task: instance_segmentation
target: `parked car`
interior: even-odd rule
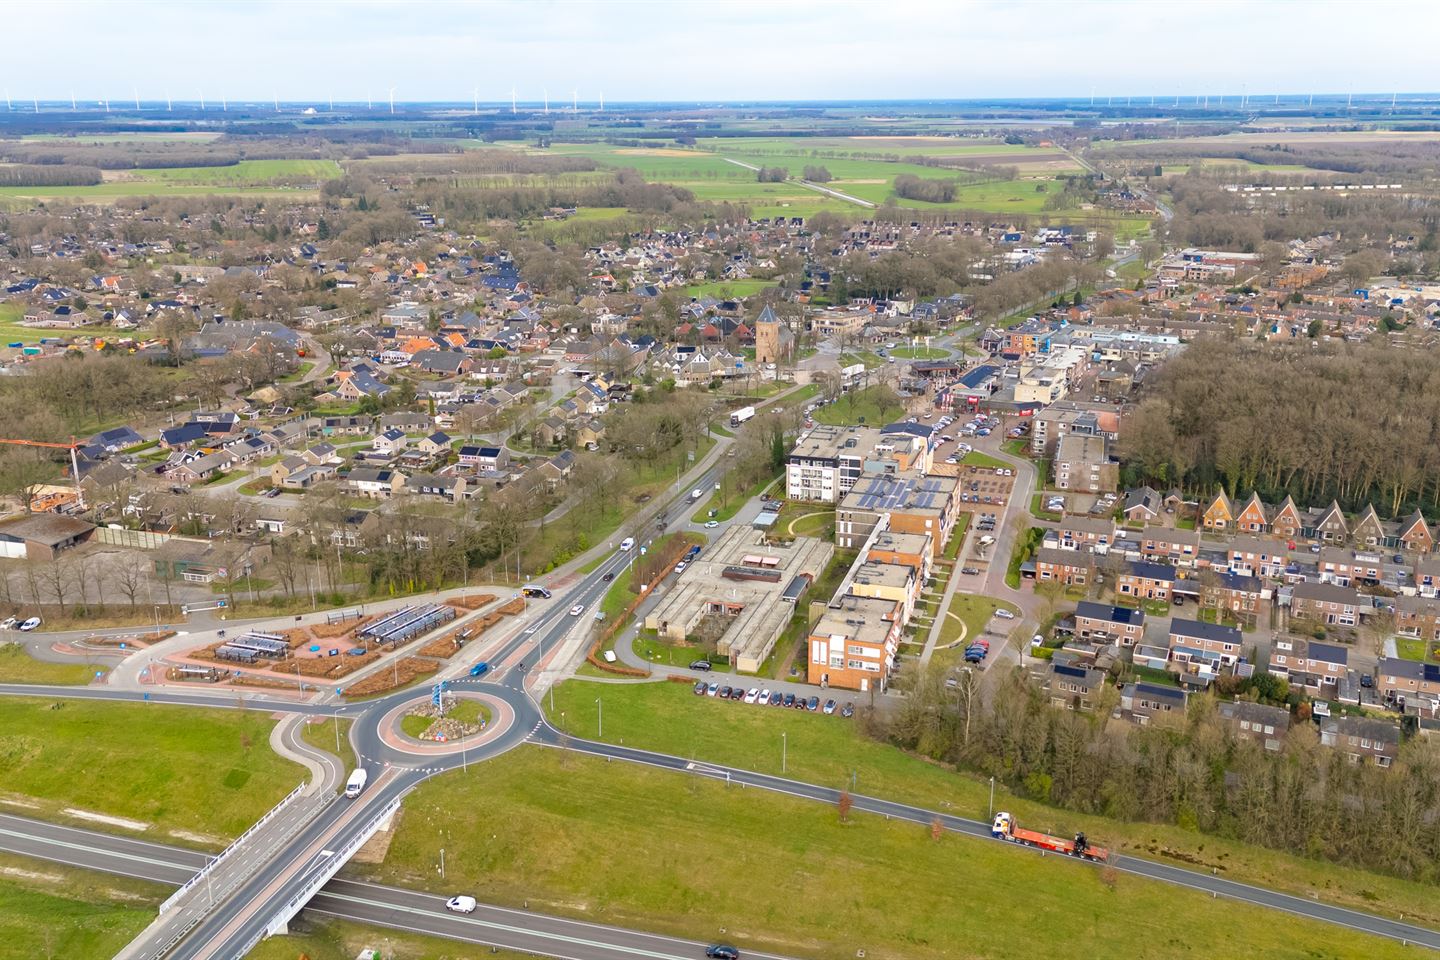
[[[994,613],[994,616],[1003,619],[1010,620],[1015,619],[1015,614],[1010,610],[1002,608],[997,608]]]
[[[750,689],[744,693],[743,701],[748,704],[754,704],[758,698],[759,692],[755,687]]]
[[[1360,685],[1364,688],[1372,688],[1374,685],[1374,677],[1370,674],[1360,674]]]
[[[980,663],[984,658],[984,652],[975,648],[969,648],[965,651],[964,658],[968,663]]]
[[[761,705],[768,703],[770,698],[770,690],[767,688],[761,690],[755,702]]]
[[[806,709],[811,712],[813,712],[817,710],[820,704],[819,696],[811,696],[806,703]]]
[[[14,629],[20,621],[15,616],[10,616],[0,623],[0,629],[7,630]]]
[[[733,700],[738,701],[742,700],[746,692],[743,687],[735,686],[732,690],[730,699]]]
[[[833,699],[828,699],[824,704],[822,712],[826,715],[831,715],[835,712],[837,705],[836,701]]]
[[[710,529],[718,527],[719,522],[715,520],[708,520],[704,525],[705,528]]]
[[[960,573],[967,575],[978,575],[981,571],[977,568],[973,567],[963,567]]]
[[[849,718],[853,716],[854,710],[852,702],[848,702],[840,709],[841,716],[845,718]]]
[[[779,691],[773,691],[769,698],[769,706],[779,706],[783,705],[784,699],[784,695]]]
[[[21,623],[18,629],[25,632],[35,631],[41,625],[42,621],[40,617],[30,617]]]
[[[711,682],[707,688],[707,695],[711,697],[717,697],[720,686],[719,682]]]
[[[693,689],[694,694],[698,696],[704,696],[707,690],[707,682],[702,680],[696,683]]]
[[[726,685],[719,688],[718,697],[721,699],[727,699],[731,696],[732,688],[730,685]]]
[[[796,701],[796,697],[794,693],[786,693],[783,699],[783,706],[788,707],[792,707]]]

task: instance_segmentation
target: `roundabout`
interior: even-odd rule
[[[391,749],[403,753],[428,757],[448,756],[483,747],[501,739],[513,727],[516,715],[514,708],[505,700],[480,691],[468,690],[446,690],[446,696],[456,699],[480,704],[487,716],[481,723],[481,729],[462,737],[442,740],[424,739],[410,735],[402,729],[402,720],[416,708],[431,705],[431,697],[414,696],[389,708],[379,719],[376,730],[382,743]]]

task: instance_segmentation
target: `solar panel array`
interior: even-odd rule
[[[455,618],[454,608],[441,604],[426,604],[407,607],[363,629],[360,633],[382,643],[399,643],[439,625]]]
[[[216,651],[216,655],[223,659],[246,663],[252,663],[262,657],[281,659],[289,652],[289,644],[279,635],[255,632],[249,632],[220,646]]]

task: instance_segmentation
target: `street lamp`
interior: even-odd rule
[[[994,788],[995,780],[994,776],[990,776],[989,781],[990,790],[989,811],[988,817],[993,818],[994,794]]]
[[[787,765],[787,736],[786,732],[782,731],[782,774],[786,773]]]
[[[601,700],[598,696],[595,701],[597,708],[597,739],[603,739],[603,709]]]

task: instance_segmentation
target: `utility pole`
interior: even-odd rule
[[[993,775],[989,779],[990,792],[989,809],[989,817],[993,818],[994,794],[994,787],[995,779]]]
[[[782,731],[782,774],[786,773],[787,767],[787,736],[786,732]]]
[[[598,696],[595,701],[597,706],[597,739],[603,739],[603,707],[601,699]]]

